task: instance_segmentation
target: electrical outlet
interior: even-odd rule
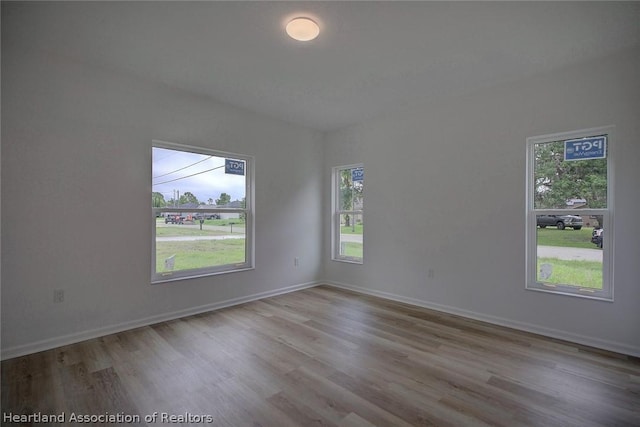
[[[53,302],[56,303],[62,303],[64,300],[64,290],[60,289],[55,289],[53,292]]]
[[[431,279],[434,278],[434,269],[430,268],[431,269],[428,269],[427,277]]]
[[[299,257],[295,257],[294,260],[294,266],[297,267],[299,266]]]

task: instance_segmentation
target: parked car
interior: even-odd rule
[[[172,224],[183,224],[185,219],[183,216],[177,215],[169,215],[165,217],[165,224],[171,223]]]
[[[602,249],[603,247],[603,229],[601,228],[595,228],[592,233],[591,242],[597,245],[598,248]]]
[[[570,215],[537,215],[537,225],[541,228],[545,228],[548,226],[556,226],[558,230],[562,230],[568,227],[576,230],[580,230],[583,225],[583,221],[580,216]]]

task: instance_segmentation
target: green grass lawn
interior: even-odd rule
[[[545,228],[537,228],[537,245],[548,246],[573,247],[582,248],[597,249],[597,247],[590,241],[593,229],[590,227],[585,227],[580,230],[567,229],[563,230],[559,230],[554,227],[549,227]]]
[[[561,260],[553,258],[538,258],[537,263],[538,273],[542,264],[551,264],[553,268],[551,276],[547,279],[543,281],[538,276],[538,280],[545,283],[569,285],[584,288],[602,289],[602,263],[595,261],[571,260]]]
[[[363,234],[363,224],[356,224],[355,227],[352,225],[348,226],[341,226],[341,234]]]
[[[156,228],[156,237],[167,237],[190,236],[220,235],[227,235],[231,233],[217,230],[208,230],[206,229],[200,230],[199,225],[179,225],[177,226],[162,226]]]
[[[345,242],[344,251],[345,252],[341,255],[352,257],[356,257],[361,258],[363,257],[363,245],[362,243],[350,242]]]
[[[228,219],[209,219],[205,220],[204,224],[207,225],[227,226],[231,224],[245,224],[245,220],[240,218],[232,218]]]
[[[224,240],[208,240],[177,242],[156,242],[156,272],[164,272],[164,260],[175,254],[175,262],[173,271],[201,268],[223,265],[245,263],[245,239],[226,239]]]

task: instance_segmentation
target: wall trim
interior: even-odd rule
[[[323,281],[327,285],[355,292],[378,297],[421,307],[485,322],[518,330],[567,341],[596,348],[636,357],[640,357],[640,347],[632,346],[623,343],[596,338],[541,326],[529,323],[516,321],[505,318],[480,313],[409,297],[334,281]]]
[[[61,336],[13,347],[2,349],[1,360],[9,359],[43,351],[141,327],[220,309],[313,287],[324,284],[338,288],[447,313],[527,332],[606,350],[631,356],[640,357],[640,348],[622,343],[595,338],[560,330],[548,328],[532,324],[484,314],[391,293],[333,281],[325,281],[308,282],[213,303],[125,322],[113,325]]]
[[[176,311],[161,314],[126,322],[56,337],[8,348],[1,351],[1,360],[4,360],[48,350],[67,345],[74,344],[79,342],[129,330],[202,313],[216,310],[266,298],[314,287],[325,282],[313,281],[235,298]]]

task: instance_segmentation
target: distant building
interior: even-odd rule
[[[175,212],[166,212],[162,215],[168,217],[177,215],[184,218],[184,220],[189,221],[194,220],[203,216],[208,219],[213,219],[211,212],[202,213],[201,210],[206,209],[243,209],[242,201],[237,200],[221,206],[215,205],[200,205],[196,203],[186,203],[175,206]],[[215,214],[215,219],[239,219],[241,214],[238,212],[221,212]],[[166,206],[170,208],[172,206]]]
[[[566,202],[568,208],[575,209],[584,208],[588,208],[586,199],[579,199],[571,199]],[[597,217],[593,215],[589,215],[585,216],[582,216],[584,225],[586,227],[599,227],[600,225]]]

